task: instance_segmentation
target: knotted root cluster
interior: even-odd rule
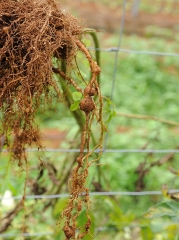
[[[97,76],[100,72],[100,69],[96,62],[93,61],[89,53],[81,42],[77,41],[77,45],[81,51],[85,54],[90,64],[92,76],[88,84],[82,92],[84,97],[80,102],[80,109],[84,112],[86,117],[86,121],[83,129],[81,137],[81,141],[80,152],[76,160],[77,164],[76,168],[72,171],[72,177],[69,182],[69,186],[70,196],[68,203],[62,214],[62,218],[65,218],[65,226],[62,228],[66,236],[66,239],[82,239],[85,235],[90,233],[91,220],[89,212],[90,207],[89,194],[89,189],[85,185],[88,175],[88,169],[92,163],[98,160],[99,158],[90,161],[89,158],[96,148],[101,148],[104,128],[102,120],[102,98],[100,92],[99,86],[97,80]],[[90,139],[91,126],[93,121],[95,116],[100,125],[100,136],[98,144],[90,151],[89,147]],[[77,226],[77,219],[84,206],[86,210],[86,216],[87,220],[83,228]],[[98,97],[98,110],[93,99],[93,95]],[[76,234],[77,229],[80,231]],[[86,148],[87,152],[84,152]]]
[[[55,94],[58,99],[62,97],[58,82],[54,77],[54,73],[59,75],[65,80],[68,85],[72,85],[76,90],[82,93],[83,97],[79,103],[80,110],[84,112],[86,119],[81,136],[80,153],[76,160],[76,166],[72,173],[72,176],[69,182],[70,197],[68,203],[61,216],[65,222],[63,230],[67,239],[82,239],[90,230],[91,221],[89,213],[89,189],[84,185],[88,176],[88,167],[99,158],[90,161],[89,158],[96,148],[101,148],[104,128],[102,120],[102,98],[97,80],[100,69],[80,39],[83,32],[82,24],[76,19],[70,15],[63,12],[57,4],[53,1],[48,0],[39,2],[32,0],[0,0],[0,107],[2,114],[2,123],[0,126],[0,135],[4,135],[8,146],[12,153],[12,158],[18,161],[19,166],[23,166],[23,160],[27,161],[25,153],[26,146],[36,146],[41,149],[40,134],[34,119],[36,111],[44,104],[48,105]],[[81,51],[88,60],[91,71],[91,78],[83,89],[69,76],[58,67],[54,65],[54,59],[65,62],[68,66],[72,64],[77,51]],[[90,151],[90,142],[91,126],[95,118],[99,126],[99,140],[96,146]],[[87,219],[85,224],[81,229],[77,224],[78,217],[84,207],[86,210],[86,215]],[[96,100],[93,99],[94,95]]]
[[[53,64],[52,58],[64,59],[69,65],[77,51],[76,42],[82,32],[82,28],[79,21],[70,15],[65,13],[52,1],[45,1],[36,3],[32,0],[17,1],[9,0],[0,0],[0,108],[4,111],[3,119],[3,123],[1,127],[1,134],[7,135],[13,133],[14,140],[11,147],[13,158],[18,160],[21,166],[24,155],[25,144],[31,145],[34,144],[39,147],[41,147],[38,128],[35,124],[34,119],[34,115],[38,108],[44,103],[48,104],[55,92],[59,97],[60,91],[57,84],[53,78],[53,74],[52,70]]]

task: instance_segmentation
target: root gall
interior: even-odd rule
[[[88,96],[86,95],[93,96],[97,95],[97,91],[96,88],[88,86],[84,89],[84,95]]]
[[[86,96],[85,98],[81,100],[79,106],[80,106],[80,110],[85,111],[83,112],[88,113],[94,110],[95,108],[95,104],[93,100],[90,96]]]

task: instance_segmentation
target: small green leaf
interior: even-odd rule
[[[81,100],[79,100],[75,101],[72,105],[71,103],[70,110],[72,111],[76,111],[74,110],[78,109],[80,101]]]
[[[83,39],[83,42],[87,48],[88,47],[91,46],[91,42],[90,39]]]
[[[76,58],[81,59],[85,58],[84,57],[84,56],[82,52],[78,51],[76,55]]]
[[[91,222],[90,230],[89,233],[91,234],[88,234],[82,239],[86,240],[90,240],[94,239],[95,229],[95,218],[93,214],[92,213],[90,214]],[[87,219],[86,212],[83,210],[80,215],[78,219],[78,225],[82,227],[82,229],[87,221]]]
[[[113,110],[109,110],[109,114],[107,120],[105,122],[108,126],[109,123],[113,118],[114,117],[116,116],[116,111],[112,109]]]
[[[63,199],[59,199],[55,205],[53,211],[53,216],[56,218],[60,215],[67,203],[67,199],[65,198]]]
[[[150,227],[149,226],[145,226],[141,228],[141,231],[142,239],[149,240],[154,239],[154,235]]]
[[[58,59],[55,57],[52,58],[52,63],[55,68],[58,68],[59,67],[58,63]]]
[[[80,92],[73,92],[72,94],[74,102],[75,101],[77,101],[81,99],[82,97],[82,93]]]
[[[88,75],[86,74],[88,73],[86,73],[81,70],[80,69],[81,75],[84,76],[82,77],[86,79]]]
[[[105,114],[104,119],[105,119],[104,121],[106,126],[108,126],[109,122],[116,116],[116,112],[114,103],[108,98],[105,97],[105,105],[103,109],[103,111]]]
[[[150,219],[151,218],[155,218],[167,216],[168,217],[173,221],[178,221],[179,217],[179,203],[173,201],[169,201],[167,202],[163,202],[156,205],[150,208],[149,209],[145,215],[144,215],[145,217]]]

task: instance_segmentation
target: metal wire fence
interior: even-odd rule
[[[121,21],[119,24],[119,29],[118,42],[117,46],[108,48],[95,48],[91,47],[88,49],[103,52],[115,53],[115,59],[113,69],[112,84],[110,98],[112,101],[114,96],[114,91],[116,82],[117,68],[120,58],[119,54],[124,53],[144,55],[148,55],[174,57],[179,57],[179,53],[158,52],[145,50],[143,51],[138,51],[131,49],[125,49],[121,48],[121,42],[123,37],[123,33],[125,25],[125,16],[127,0],[124,0],[122,8],[123,8]],[[106,134],[104,145],[102,151],[104,154],[111,153],[128,153],[126,154],[135,153],[171,153],[178,154],[179,150],[175,149],[108,149],[107,146],[108,138],[108,134]],[[91,192],[90,195],[93,196],[119,196],[123,195],[130,196],[140,196],[157,195],[161,195],[161,191],[154,191],[132,192],[116,192],[113,191],[109,192]],[[12,234],[0,234],[0,237],[5,238],[10,238],[18,236],[31,237],[35,236],[39,236],[52,235],[54,232],[40,232],[38,233],[34,233]],[[66,198],[70,195],[66,194],[57,194],[53,195],[28,195],[24,198],[29,199],[45,199]],[[55,149],[51,148],[47,148],[42,151],[51,152],[69,153],[80,152],[80,149],[60,149],[62,148]],[[140,8],[140,3],[143,1],[137,0],[133,1],[132,13],[135,17],[138,15]],[[34,149],[26,149],[27,152],[36,152],[41,150]],[[21,199],[23,196],[13,196],[12,199],[17,200]],[[175,192],[179,192],[178,188],[170,191],[171,193]],[[99,152],[102,150],[98,149],[94,152]],[[2,152],[7,152],[7,150],[2,150]],[[177,3],[173,0],[173,4]],[[0,197],[0,201],[4,198]],[[121,77],[117,75],[118,79]],[[109,126],[109,132],[110,130],[110,124]]]

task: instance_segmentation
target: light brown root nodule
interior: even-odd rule
[[[85,186],[88,175],[88,167],[99,158],[90,161],[89,158],[96,148],[101,148],[104,127],[102,120],[102,99],[99,86],[97,80],[97,76],[100,72],[100,68],[92,58],[85,46],[79,39],[83,31],[80,22],[69,14],[65,14],[55,2],[49,0],[38,2],[31,0],[0,0],[0,101],[0,108],[3,112],[2,123],[0,126],[0,136],[4,135],[9,148],[12,152],[12,158],[18,161],[18,166],[27,165],[27,158],[25,152],[25,147],[34,145],[41,149],[40,134],[34,119],[36,111],[44,104],[48,105],[54,93],[56,94],[57,98],[61,98],[61,93],[53,74],[58,74],[65,79],[68,85],[72,85],[76,90],[82,93],[83,97],[79,103],[80,110],[84,112],[86,119],[81,136],[80,153],[76,160],[76,166],[72,173],[69,183],[70,198],[67,205],[61,215],[65,222],[63,229],[66,239],[82,239],[90,230],[91,220],[89,212],[90,205],[89,196],[89,189]],[[62,60],[68,65],[72,64],[77,50],[82,52],[89,62],[92,76],[84,90],[70,77],[65,74],[60,68],[55,66],[54,62]],[[91,126],[95,116],[100,127],[99,141],[95,147],[90,151],[90,144]],[[77,220],[81,212],[85,207],[86,211],[86,222],[83,227],[77,226]],[[10,143],[7,138],[11,135],[13,136]],[[94,95],[97,101],[92,100]]]

